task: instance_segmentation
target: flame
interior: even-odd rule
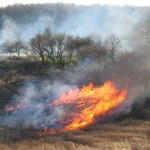
[[[115,86],[110,81],[106,82],[101,86],[95,87],[94,87],[93,83],[91,83],[87,86],[83,86],[80,90],[78,89],[71,89],[66,93],[62,94],[60,98],[51,103],[48,104],[48,107],[66,105],[73,105],[71,113],[67,114],[64,113],[64,117],[60,122],[60,123],[65,125],[64,128],[60,129],[60,131],[54,130],[55,129],[49,130],[45,130],[45,133],[49,133],[52,134],[63,131],[67,131],[80,129],[85,127],[92,123],[97,116],[102,116],[110,110],[112,109],[122,102],[125,98],[127,94],[127,88],[121,91],[117,90]]]
[[[49,134],[56,134],[56,133],[68,131],[81,129],[86,127],[92,123],[94,122],[95,118],[100,117],[104,115],[109,111],[116,107],[117,106],[122,102],[125,100],[127,93],[127,86],[126,88],[122,90],[118,90],[111,81],[107,81],[101,86],[94,86],[92,82],[88,86],[83,86],[81,89],[77,88],[73,88],[68,91],[60,95],[60,97],[52,102],[51,102],[45,106],[45,107],[49,109],[53,107],[56,107],[61,109],[64,108],[65,112],[63,112],[62,116],[58,123],[62,127],[58,128],[48,129],[46,126],[44,129],[40,134],[40,135]],[[24,109],[29,107],[21,105],[17,104],[19,105],[13,106],[11,106],[6,109],[8,111],[12,111],[16,109]],[[70,110],[65,110],[66,105]]]
[[[24,106],[19,104],[17,105],[8,107],[6,110],[7,111],[12,111],[18,109],[22,109],[26,107]]]

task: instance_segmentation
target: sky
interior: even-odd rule
[[[17,3],[21,4],[19,3],[23,4],[38,3],[54,3],[58,2],[69,3],[82,4],[86,5],[97,4],[103,4],[101,5],[105,4],[118,5],[122,6],[125,5],[143,6],[150,6],[150,1],[148,0],[81,0],[83,1],[79,0],[2,0],[0,3],[0,7],[4,7],[8,5],[12,5]]]

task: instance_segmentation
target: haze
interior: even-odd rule
[[[81,0],[83,1],[77,0],[56,0],[58,1],[54,0],[4,0],[6,1],[1,1],[0,6],[3,7],[8,6],[6,5],[11,5],[19,3],[20,4],[24,4],[39,3],[55,3],[59,2],[60,3],[72,3],[85,5],[98,4],[105,5],[103,4],[117,5],[124,6],[122,5],[127,5],[142,6],[150,6],[150,1],[144,0],[140,1],[142,0]]]

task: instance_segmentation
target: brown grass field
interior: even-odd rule
[[[150,123],[149,121],[145,121],[130,119],[124,119],[126,120],[116,123],[100,123],[94,124],[90,126],[83,130],[75,131],[66,133],[62,133],[57,135],[46,135],[42,137],[38,137],[37,135],[37,131],[22,131],[22,132],[11,129],[1,128],[0,131],[0,150],[150,150]]]

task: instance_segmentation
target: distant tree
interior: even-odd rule
[[[107,38],[106,39],[105,45],[108,52],[108,54],[112,62],[113,66],[115,65],[115,61],[116,61],[118,55],[119,55],[121,47],[121,42],[119,38],[114,34],[112,34]]]
[[[64,60],[65,48],[65,34],[59,34],[55,36],[56,48],[55,49],[57,62],[59,67],[64,67],[64,62],[65,64]]]
[[[56,42],[55,37],[51,35],[48,36],[47,44],[46,55],[48,59],[50,59],[53,64],[57,64],[56,55],[56,46],[55,48]]]
[[[68,37],[67,35],[65,46],[66,53],[67,63],[68,65],[72,62],[73,56],[74,55],[76,54],[76,46],[74,42],[75,42],[74,39],[75,41],[74,37],[69,35]]]
[[[9,42],[6,44],[5,45],[5,51],[12,53],[16,53],[18,56],[19,57],[21,52],[26,48],[25,44],[20,40],[15,40],[17,41]]]
[[[79,49],[80,57],[80,59],[85,60],[83,59],[90,58],[92,60],[97,60],[95,61],[101,62],[106,58],[107,54],[107,52],[105,46],[100,44],[95,44],[95,43],[93,44],[88,46],[82,47]]]
[[[86,47],[92,44],[93,42],[91,38],[92,37],[87,36],[89,37],[78,37],[80,36],[75,37],[70,35],[66,37],[65,46],[66,58],[68,66],[73,60],[73,58],[81,58],[80,50],[82,47]],[[73,57],[74,56],[76,57]]]
[[[26,47],[22,50],[22,54],[23,52],[28,58],[29,54],[30,56],[32,51],[31,48],[30,43],[24,43],[24,47]]]
[[[43,63],[47,61],[51,60],[52,63],[58,65],[59,67],[63,67],[65,63],[64,61],[65,45],[65,35],[63,34],[51,35],[53,34],[42,33],[44,34],[38,34],[33,38],[30,40],[30,44],[31,48],[33,54],[38,56],[42,59],[41,60]]]
[[[48,43],[49,37],[47,35],[43,34],[37,34],[35,37],[30,40],[30,44],[33,55],[34,54],[40,57],[43,64],[44,62],[45,64],[46,58],[45,57],[46,51],[48,47]]]
[[[74,48],[74,50],[79,57],[80,57],[80,50],[78,50],[82,47],[85,47],[93,44],[93,42],[90,36],[84,37],[77,37],[79,36],[75,37],[70,40],[70,44],[69,44],[71,49],[73,50]]]
[[[4,53],[10,53],[11,54],[10,48],[11,46],[10,47],[11,43],[10,41],[7,41],[2,44],[2,48]]]
[[[50,35],[49,34],[47,43],[46,56],[51,60],[53,64],[55,64],[59,67],[64,67],[65,63],[65,58],[64,60],[65,52],[65,34],[58,34],[56,35]]]

